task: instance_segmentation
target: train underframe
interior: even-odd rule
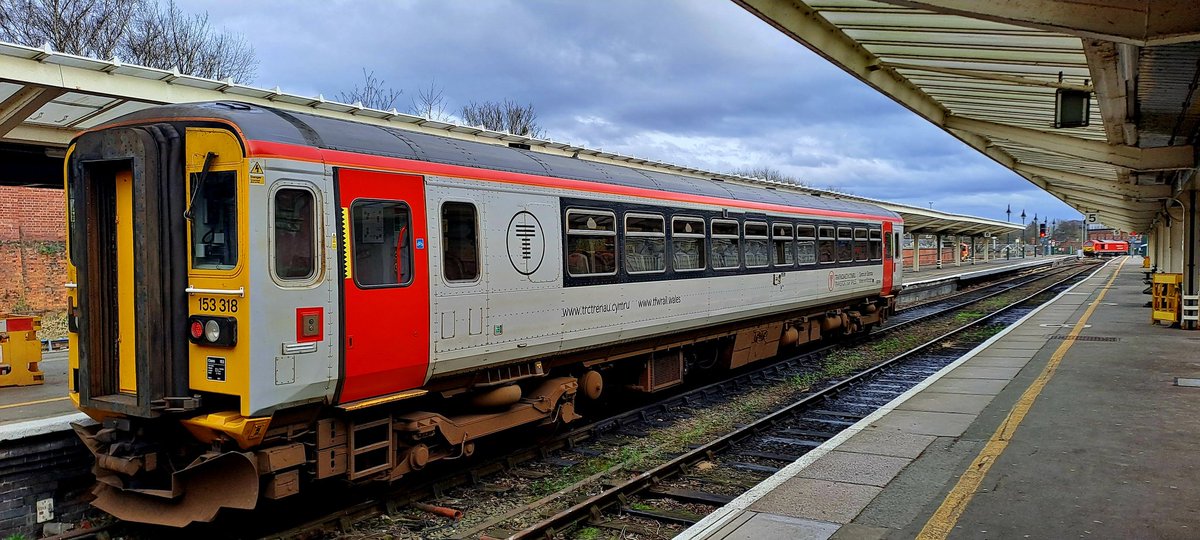
[[[879,296],[848,303],[603,347],[544,358],[526,360],[434,379],[425,388],[340,407],[312,405],[284,409],[265,419],[244,419],[233,413],[215,413],[184,419],[170,416],[151,420],[119,417],[75,429],[96,458],[96,506],[124,520],[175,526],[214,519],[221,508],[253,509],[260,499],[283,499],[316,482],[347,481],[354,483],[396,481],[437,461],[471,456],[489,436],[522,426],[558,426],[583,418],[576,409],[580,401],[595,401],[614,392],[654,393],[670,389],[701,373],[738,368],[774,357],[817,340],[869,332],[895,310],[894,296]]]

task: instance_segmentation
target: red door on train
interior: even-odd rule
[[[882,288],[881,293],[886,295],[891,293],[893,286],[895,263],[894,250],[898,250],[900,246],[895,246],[892,238],[893,226],[892,221],[884,221],[882,225],[883,257],[883,269]]]
[[[419,176],[346,169],[338,169],[335,175],[338,193],[342,299],[341,306],[342,350],[341,379],[337,402],[345,403],[419,387],[424,384],[429,361],[429,289],[423,178]]]

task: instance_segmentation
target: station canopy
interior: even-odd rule
[[[237,101],[490,143],[527,145],[531,150],[672,173],[756,185],[764,188],[795,190],[827,197],[869,202],[901,214],[910,232],[987,236],[1022,230],[1020,226],[1000,221],[938,211],[794,185],[708,171],[571,145],[564,143],[438,121],[390,110],[386,111],[280,91],[185,75],[172,71],[59,53],[50,50],[0,42],[0,164],[0,184],[61,187],[64,151],[74,134],[126,114],[160,104],[211,101]]]
[[[1195,146],[1200,124],[1200,96],[1196,96],[1200,64],[1200,8],[1194,0],[1094,0],[1086,2],[1051,0],[734,0],[741,6],[828,60],[1083,213],[1094,213],[1100,222],[1123,231],[1145,231],[1178,202],[1173,199],[1196,176]]]

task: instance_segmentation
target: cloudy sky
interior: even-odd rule
[[[732,3],[724,0],[606,0],[602,2],[512,0],[371,1],[189,0],[179,3],[186,11],[208,11],[211,23],[244,35],[254,47],[261,64],[253,85],[330,98],[361,83],[364,68],[403,92],[395,106],[405,112],[418,90],[433,83],[442,88],[451,113],[469,101],[510,99],[533,104],[548,138],[589,147],[717,171],[769,165],[814,186],[943,210],[1003,220],[1006,206],[1011,204],[1014,222],[1020,213],[1078,220],[1077,212],[861,83]]]

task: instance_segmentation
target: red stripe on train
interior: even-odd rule
[[[622,195],[670,201],[735,207],[755,210],[851,219],[865,219],[903,223],[896,217],[795,207],[786,205],[743,201],[586,181],[427,162],[422,161],[333,150],[324,150],[314,147],[258,140],[246,140],[249,157],[269,158],[273,157],[325,163],[336,166],[363,167],[397,172],[483,180],[503,183],[575,190],[614,195]]]

